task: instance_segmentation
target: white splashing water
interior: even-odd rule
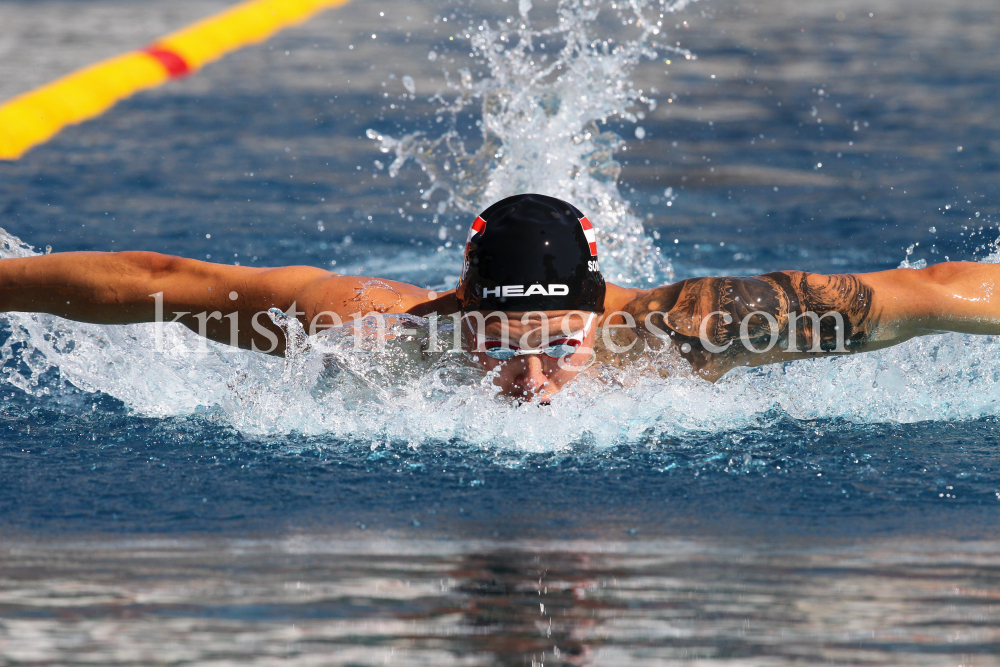
[[[106,326],[80,324],[45,315],[12,313],[0,316],[12,332],[0,349],[3,383],[42,397],[61,383],[119,398],[136,414],[161,417],[202,412],[245,433],[257,435],[300,433],[368,443],[403,442],[416,446],[450,442],[532,451],[551,451],[584,444],[601,447],[665,436],[766,427],[777,411],[797,419],[838,418],[863,423],[975,418],[1000,414],[1000,345],[994,337],[937,336],[873,353],[734,372],[715,385],[677,373],[668,378],[648,371],[607,369],[574,383],[547,407],[516,407],[497,400],[489,382],[464,365],[459,355],[417,364],[405,344],[379,349],[357,348],[355,332],[347,329],[307,340],[294,321],[284,323],[300,351],[288,361],[205,342],[179,325],[165,326],[162,347],[155,343],[154,325]],[[596,121],[613,115],[630,120],[632,105],[653,103],[627,83],[630,68],[654,52],[659,16],[684,5],[641,0],[623,3],[639,33],[630,40],[609,44],[590,35],[597,29],[599,3],[582,0],[560,1],[556,26],[537,30],[528,23],[531,2],[518,3],[525,27],[487,26],[470,32],[474,50],[490,60],[490,76],[474,82],[469,73],[460,73],[456,99],[446,105],[450,114],[480,104],[484,144],[468,153],[454,130],[434,139],[418,133],[397,139],[375,135],[385,150],[396,154],[393,174],[409,159],[416,160],[457,208],[474,213],[492,200],[521,190],[541,191],[572,200],[601,222],[603,254],[619,281],[640,284],[667,279],[670,271],[617,191],[616,135],[600,130]],[[0,257],[36,254],[19,240],[0,229]],[[545,40],[561,47],[547,63],[533,57],[532,45]],[[393,326],[423,326],[425,322],[402,315]]]
[[[156,347],[154,325],[102,326],[71,322],[50,316],[10,313],[3,316],[12,333],[0,349],[5,383],[43,397],[54,383],[50,376],[89,392],[102,392],[120,399],[137,414],[159,417],[203,412],[249,435],[302,433],[370,443],[403,442],[415,446],[450,442],[533,451],[551,451],[583,444],[600,447],[695,432],[727,431],[767,426],[775,410],[797,419],[840,418],[858,423],[961,419],[1000,414],[1000,342],[996,338],[949,335],[915,340],[895,348],[857,356],[808,361],[751,370],[737,370],[715,385],[679,373],[672,377],[630,369],[610,369],[574,383],[547,407],[510,405],[496,399],[490,382],[462,362],[462,355],[448,355],[430,364],[414,358],[413,343],[375,347],[357,342],[372,340],[346,328],[307,338],[296,320],[283,319],[297,353],[287,361],[207,342],[178,325],[165,325],[162,348]],[[35,254],[15,238],[0,231],[3,258]],[[392,326],[419,329],[426,321],[403,314]]]
[[[414,353],[404,345],[388,345],[382,350],[354,346],[359,339],[346,329],[307,339],[296,321],[285,322],[301,350],[288,361],[207,342],[178,325],[165,325],[162,348],[156,348],[153,325],[103,326],[71,322],[50,316],[10,313],[3,316],[12,333],[0,349],[5,383],[43,397],[54,383],[49,374],[88,392],[102,392],[120,399],[138,415],[165,416],[205,412],[247,434],[314,434],[369,443],[402,442],[414,445],[451,442],[543,452],[583,444],[605,446],[697,431],[723,431],[766,426],[775,409],[797,419],[841,418],[855,422],[907,422],[1000,415],[1000,342],[996,338],[949,335],[915,340],[895,348],[857,356],[809,361],[752,370],[737,370],[715,385],[680,374],[665,378],[655,373],[609,369],[576,383],[555,398],[550,407],[512,406],[497,400],[488,381],[451,354],[434,363],[414,363]],[[4,231],[2,257],[34,254]],[[400,315],[394,326],[421,327],[426,321]]]
[[[559,0],[555,25],[539,29],[530,22],[531,2],[520,0],[519,19],[492,25],[486,20],[455,37],[469,43],[473,57],[486,63],[488,75],[476,80],[469,69],[461,69],[455,77],[446,72],[453,99],[443,100],[441,114],[450,118],[451,129],[432,139],[420,131],[397,139],[369,130],[367,136],[378,141],[383,152],[396,154],[389,173],[394,177],[408,160],[417,162],[433,183],[422,197],[429,200],[440,189],[448,196],[438,210],[444,212],[450,205],[474,215],[496,200],[522,192],[537,192],[566,199],[588,214],[598,231],[603,271],[614,283],[644,286],[672,279],[672,268],[653,243],[618,191],[617,181],[621,168],[614,155],[625,145],[619,135],[600,127],[607,120],[637,121],[636,111],[641,105],[654,110],[656,102],[629,80],[633,69],[643,58],[655,59],[659,52],[679,52],[692,59],[691,52],[657,43],[667,14],[681,10],[692,1],[638,0],[616,3],[593,0]],[[480,117],[479,147],[471,152],[466,149],[467,139],[457,129],[461,114],[477,106]],[[631,34],[623,39],[596,34],[609,28],[601,12],[627,26]]]

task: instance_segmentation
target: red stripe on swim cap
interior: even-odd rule
[[[483,218],[477,216],[470,228],[467,238],[465,253],[468,253],[469,249],[469,245],[474,235],[482,232],[485,228],[486,223]]]
[[[596,232],[587,217],[585,216],[579,219],[592,256],[597,256]]]

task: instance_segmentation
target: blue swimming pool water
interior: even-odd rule
[[[5,661],[121,664],[250,659],[277,664],[410,664],[694,664],[995,664],[998,631],[995,529],[999,518],[997,341],[956,336],[928,339],[891,352],[739,373],[714,387],[691,381],[609,376],[545,410],[499,406],[472,386],[430,397],[388,382],[345,402],[284,374],[282,362],[209,351],[204,357],[149,353],[140,330],[112,330],[13,316],[3,323],[6,380],[0,386],[0,532],[3,536],[0,649]],[[658,102],[628,106],[643,118],[610,117],[599,129],[623,137],[618,183],[595,179],[581,197],[612,193],[619,229],[640,220],[660,255],[650,263],[659,278],[797,268],[825,272],[880,270],[919,260],[983,259],[995,250],[1000,136],[995,121],[995,5],[969,0],[956,4],[696,3],[668,16],[665,32],[697,58],[663,50],[635,65],[633,89]],[[446,88],[441,69],[497,90],[462,36],[488,18],[493,27],[520,8],[499,1],[436,7],[401,1],[352,5],[214,64],[196,77],[138,96],[0,169],[0,226],[39,251],[147,249],[246,265],[308,264],[444,288],[454,282],[469,212],[441,202],[456,194],[457,148],[388,175],[393,156],[368,136],[437,138],[451,126],[472,154],[480,142],[481,107],[441,111],[462,92]],[[626,45],[631,31],[604,5],[590,33]],[[538,2],[528,13],[539,26],[551,25],[555,4]],[[538,180],[551,170],[520,156],[513,163]],[[423,201],[431,172],[448,186]],[[535,144],[559,134],[557,125],[532,130]],[[517,157],[517,127],[508,124],[505,147]]]

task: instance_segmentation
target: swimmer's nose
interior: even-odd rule
[[[550,384],[549,380],[542,370],[542,363],[536,354],[526,357],[522,372],[516,377],[515,382],[518,388],[527,396],[540,398],[544,402],[550,392],[549,390]]]

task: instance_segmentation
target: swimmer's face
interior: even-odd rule
[[[544,313],[506,313],[507,322],[493,315],[480,324],[477,318],[468,315],[464,321],[464,340],[467,349],[479,365],[486,371],[495,373],[494,382],[504,395],[523,400],[545,403],[581,372],[591,365],[594,357],[593,348],[599,316],[579,311],[555,311]],[[586,326],[586,332],[575,352],[555,359],[544,353],[519,355],[507,360],[495,359],[476,349],[483,338],[523,349],[537,349],[546,347],[553,342],[583,333]],[[478,340],[476,328],[480,328]]]

